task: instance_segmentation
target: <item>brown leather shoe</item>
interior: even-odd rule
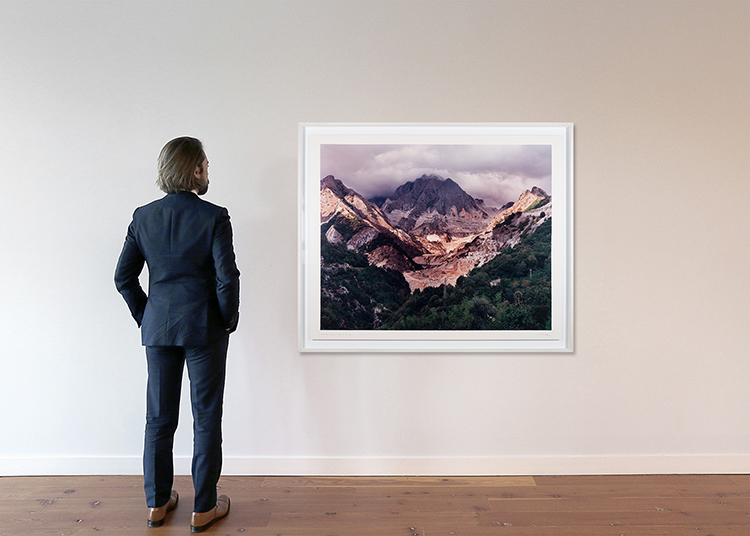
[[[174,490],[172,490],[170,498],[167,504],[161,507],[154,508],[150,508],[148,514],[148,527],[159,527],[163,525],[167,514],[176,508],[179,500],[179,494]]]
[[[214,522],[224,518],[228,515],[230,507],[230,498],[226,495],[220,495],[217,499],[217,505],[212,509],[207,512],[198,513],[193,511],[191,523],[191,533],[198,533],[203,532],[212,526]]]

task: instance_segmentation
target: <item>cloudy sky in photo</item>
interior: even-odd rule
[[[524,190],[537,186],[551,194],[551,145],[361,145],[323,144],[321,148],[321,178],[332,175],[368,199],[378,196],[389,196],[401,185],[427,174],[434,174],[454,180],[472,197],[484,200],[487,206],[499,207],[510,201],[516,201]]]

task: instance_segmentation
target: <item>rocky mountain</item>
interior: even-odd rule
[[[540,225],[552,217],[552,206],[551,199],[543,190],[536,188],[522,192],[517,201],[494,217],[481,232],[463,239],[459,247],[444,255],[427,255],[422,257],[422,267],[418,270],[402,272],[412,290],[439,286],[443,284],[454,285],[458,278],[487,263],[504,250],[520,243],[523,237],[534,232]]]
[[[453,236],[465,236],[475,233],[484,227],[495,211],[484,207],[482,202],[474,199],[450,178],[445,179],[437,175],[424,175],[414,181],[408,182],[396,189],[393,195],[387,198],[381,207],[392,225],[407,231],[416,236],[427,237],[434,235],[446,237]]]
[[[454,181],[434,175],[425,175],[401,186],[378,207],[330,175],[321,180],[321,227],[326,241],[336,244],[345,244],[347,249],[365,254],[370,264],[401,272],[412,290],[454,284],[458,278],[492,259],[504,249],[519,243],[522,237],[535,231],[538,226],[551,217],[551,197],[537,187],[522,192],[517,201],[500,209],[489,208],[463,191]]]
[[[424,248],[406,232],[394,227],[380,209],[353,190],[348,188],[340,181],[329,175],[321,181],[320,208],[321,225],[326,228],[325,237],[330,243],[345,243],[347,249],[365,253],[370,264],[399,271],[420,268],[411,259],[420,255]]]

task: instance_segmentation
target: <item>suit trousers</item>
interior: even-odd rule
[[[192,347],[170,346],[146,346],[148,369],[147,406],[144,452],[144,484],[147,506],[151,508],[164,506],[169,500],[174,478],[173,453],[173,440],[178,423],[183,365],[187,362],[193,420],[193,445],[192,474],[195,493],[194,512],[207,512],[216,505],[217,495],[216,486],[220,477],[222,462],[222,428],[223,400],[226,370],[226,358],[229,338],[228,334],[209,346]]]

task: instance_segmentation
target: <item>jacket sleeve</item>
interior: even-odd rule
[[[239,318],[239,279],[240,273],[237,267],[233,247],[232,229],[228,211],[223,207],[218,218],[215,230],[212,249],[216,275],[216,292],[222,317],[224,321],[224,326],[230,333],[236,330]]]
[[[140,284],[139,277],[144,265],[145,260],[135,238],[134,221],[129,226],[124,245],[117,264],[114,278],[116,287],[126,302],[134,319],[140,328],[147,300],[147,296]]]

